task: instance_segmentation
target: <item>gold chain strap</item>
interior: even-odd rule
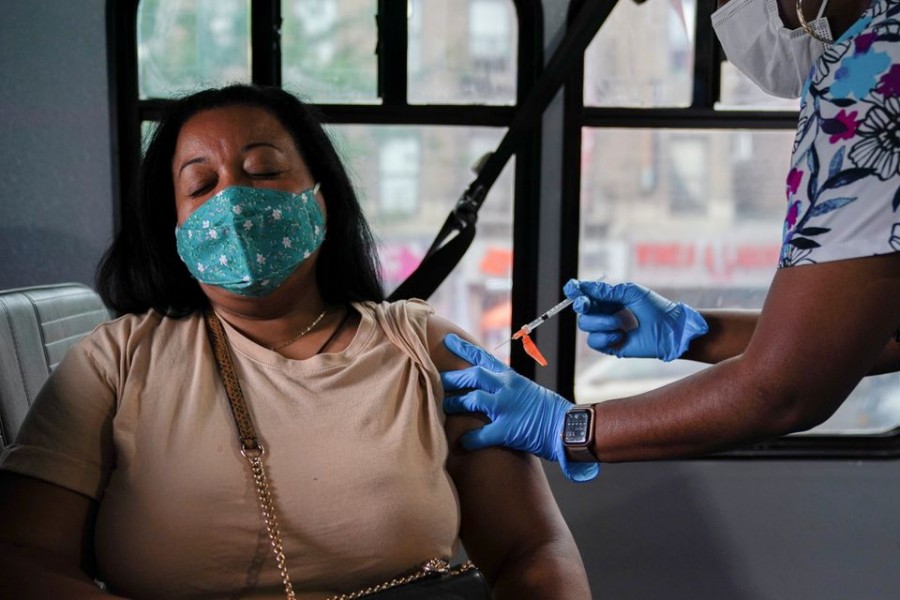
[[[218,369],[226,391],[238,431],[241,453],[249,462],[260,506],[284,588],[286,600],[296,600],[286,563],[278,521],[262,459],[265,450],[258,441],[241,389],[225,339],[225,334],[221,323],[211,308],[206,310],[205,315],[209,337],[212,344]]]
[[[295,595],[287,568],[278,521],[261,457],[262,451],[255,455],[244,453],[250,464],[261,510],[264,518],[276,561],[285,591],[285,595],[288,600],[295,600]]]
[[[259,442],[242,394],[241,388],[225,338],[225,333],[221,322],[211,309],[206,309],[205,318],[219,373],[226,391],[238,431],[241,453],[247,460],[250,466],[262,515],[264,519],[287,600],[296,600],[286,563],[280,530],[273,500],[262,460],[264,449]],[[389,580],[351,593],[332,596],[326,600],[354,600],[429,577],[439,575],[459,575],[476,567],[470,560],[452,569],[446,560],[434,557],[422,565],[416,572]]]
[[[470,560],[452,569],[446,559],[434,558],[425,563],[415,572],[409,575],[400,577],[347,594],[331,596],[326,600],[353,600],[381,592],[402,585],[414,582],[427,577],[438,575],[457,575],[476,568]]]

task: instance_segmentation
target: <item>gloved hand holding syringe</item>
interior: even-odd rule
[[[569,400],[517,373],[486,350],[463,340],[454,334],[448,334],[444,339],[445,348],[473,366],[440,374],[445,393],[444,408],[448,414],[477,412],[485,415],[489,421],[484,427],[465,432],[459,442],[467,451],[501,445],[534,454],[559,463],[568,478],[578,481],[590,480],[599,472],[597,463],[570,462],[560,434],[566,417],[573,405]],[[619,357],[656,358],[666,361],[678,359],[686,352],[691,341],[707,333],[709,328],[701,314],[684,303],[671,301],[642,286],[632,283],[609,284],[602,281],[583,281],[572,279],[562,289],[567,300],[548,310],[536,319],[522,327],[511,339],[522,339],[528,352],[529,333],[569,305],[578,316],[578,329],[587,334],[587,345],[599,352]],[[529,352],[539,363],[542,358],[537,352]]]
[[[567,298],[543,313],[532,321],[524,325],[510,338],[493,349],[495,350],[514,340],[522,339],[525,352],[542,366],[546,366],[547,362],[529,335],[535,329],[573,303],[575,298]],[[637,327],[638,323],[636,318],[630,310],[623,308],[615,314],[622,321],[622,331],[628,331]],[[599,282],[605,279],[605,275],[600,277],[595,281]]]

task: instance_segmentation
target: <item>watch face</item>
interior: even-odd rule
[[[565,444],[586,444],[589,438],[590,414],[588,410],[573,410],[568,412],[565,419],[563,440]]]

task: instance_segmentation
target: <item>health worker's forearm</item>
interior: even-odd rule
[[[595,407],[595,451],[600,461],[647,460],[701,455],[812,428],[834,414],[864,376],[892,361],[898,350],[887,347],[900,321],[900,308],[895,300],[900,294],[900,254],[896,254],[781,269],[775,277],[746,348],[741,353],[672,384],[635,397],[602,402]],[[713,352],[716,333],[705,349],[707,355],[728,353],[721,349]],[[723,331],[736,319],[725,317],[721,322]],[[747,334],[721,336],[731,343]],[[743,321],[745,332],[750,321]]]
[[[692,341],[688,349],[681,358],[709,364],[715,364],[736,356],[744,352],[755,330],[759,315],[759,310],[706,309],[699,311],[709,326],[708,333]],[[887,342],[881,354],[866,375],[875,375],[900,371],[900,328]]]
[[[674,383],[634,397],[606,401],[595,405],[594,455],[602,462],[622,462],[673,459],[700,456],[783,435],[812,426],[807,417],[799,414],[791,396],[781,396],[766,388],[765,382],[742,364],[742,358],[738,357],[712,366],[699,373]]]
[[[680,358],[711,364],[718,363],[743,353],[749,343],[757,324],[759,314],[759,310],[742,310],[711,309],[699,311],[709,327],[709,332],[691,341],[687,351]]]

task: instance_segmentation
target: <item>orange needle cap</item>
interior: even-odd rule
[[[523,346],[526,353],[542,366],[547,366],[548,363],[537,347],[536,345],[527,333],[522,333],[520,329]]]

